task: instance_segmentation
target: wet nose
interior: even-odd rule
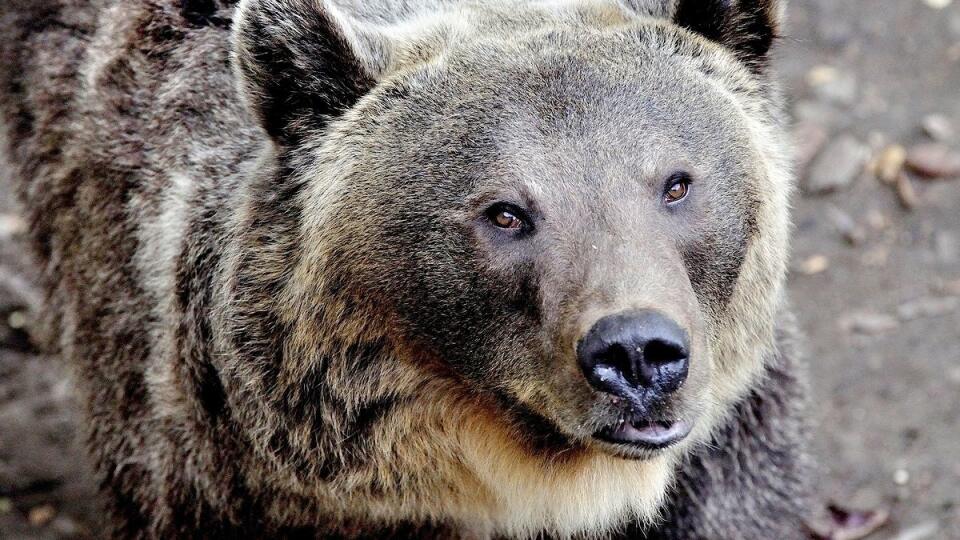
[[[597,390],[623,397],[633,396],[640,390],[666,394],[674,392],[682,386],[687,376],[689,364],[689,339],[687,333],[674,321],[658,311],[643,310],[622,313],[605,317],[596,322],[578,344],[578,361],[589,383]]]

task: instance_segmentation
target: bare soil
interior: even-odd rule
[[[857,508],[890,510],[890,523],[871,537],[880,540],[960,539],[960,306],[960,179],[923,180],[914,174],[910,181],[916,192],[915,208],[906,210],[895,190],[867,172],[838,180],[833,192],[821,195],[797,194],[791,296],[807,337],[821,500]],[[908,147],[931,139],[921,128],[927,115],[938,114],[955,135],[927,127],[948,148],[960,151],[960,2],[938,9],[935,0],[792,0],[786,36],[779,48],[778,63],[807,154],[821,157],[841,136],[850,135],[874,158],[892,142]],[[77,439],[79,420],[68,374],[57,358],[36,352],[21,327],[29,324],[37,293],[29,286],[35,271],[24,254],[9,183],[0,170],[0,538],[48,539],[97,536],[93,485]],[[840,171],[854,159],[848,145],[839,149],[826,169]],[[806,182],[808,164],[809,155],[797,167]],[[825,139],[824,151],[814,142]]]

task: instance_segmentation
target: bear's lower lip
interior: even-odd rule
[[[642,421],[624,422],[601,430],[594,436],[603,441],[623,445],[629,445],[643,449],[656,450],[666,448],[683,440],[692,431],[692,423],[681,421]]]

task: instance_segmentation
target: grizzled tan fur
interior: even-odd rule
[[[45,280],[59,348],[78,372],[109,526],[114,538],[235,537],[449,538],[610,536],[658,538],[799,538],[807,488],[802,381],[784,289],[791,183],[779,96],[768,69],[768,51],[781,23],[782,3],[775,0],[411,0],[4,0],[0,8],[0,113]],[[694,343],[690,378],[676,404],[676,413],[697,421],[691,437],[662,453],[624,456],[590,437],[616,411],[588,388],[575,360],[576,342],[600,315],[634,307],[655,307],[686,325]],[[525,244],[505,243],[478,223],[477,208],[506,193],[540,210],[539,231]],[[655,208],[663,177],[681,165],[696,171],[689,211],[670,213]]]

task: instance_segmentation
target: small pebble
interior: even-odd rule
[[[946,116],[938,114],[933,114],[925,117],[922,121],[921,125],[923,130],[926,135],[935,141],[944,142],[952,140],[955,136],[955,131],[950,121]]]
[[[847,213],[834,206],[830,206],[827,210],[830,219],[837,230],[849,244],[854,246],[863,243],[866,238],[866,234],[862,227]]]
[[[818,99],[824,101],[841,105],[849,105],[856,101],[858,94],[858,82],[856,76],[848,71],[843,71],[831,66],[822,65],[812,68],[807,75],[807,83],[812,88]]]
[[[951,178],[960,177],[960,153],[943,144],[937,143],[923,143],[909,149],[906,159],[906,165],[913,171],[926,178]]]
[[[56,515],[56,509],[51,505],[42,505],[30,509],[28,515],[28,519],[31,524],[36,527],[43,527],[52,521]]]
[[[827,130],[818,124],[810,121],[804,121],[797,123],[793,130],[792,137],[795,147],[795,162],[798,168],[805,169],[822,148],[827,141],[829,136]]]
[[[902,304],[898,308],[898,315],[901,320],[908,321],[923,318],[931,318],[944,316],[957,310],[960,306],[960,297],[952,297],[932,298],[934,297],[920,299]]]
[[[816,275],[824,272],[830,267],[830,261],[825,255],[813,255],[800,263],[798,270],[805,275]]]
[[[898,177],[896,185],[896,192],[900,203],[903,208],[907,210],[911,210],[917,207],[919,203],[919,197],[916,192],[916,190],[909,176],[905,173],[901,173]]]
[[[948,7],[952,4],[953,0],[923,0],[926,5],[934,9],[943,9]]]
[[[908,528],[901,531],[893,540],[925,540],[935,538],[940,529],[939,524],[935,521],[929,521]]]
[[[826,65],[819,65],[812,68],[807,72],[806,81],[809,86],[819,86],[836,80],[839,76],[839,70],[834,67]]]
[[[841,326],[846,332],[851,333],[867,335],[877,335],[889,332],[899,327],[899,323],[898,319],[887,314],[877,313],[862,312],[850,314],[844,317],[841,321]]]
[[[840,190],[849,187],[859,176],[863,171],[869,156],[869,149],[857,139],[849,135],[843,135],[831,142],[827,146],[813,162],[810,168],[805,188],[808,193],[815,194],[822,194]]]
[[[4,497],[0,497],[0,515],[4,515],[10,513],[13,509],[13,505],[11,499]]]
[[[910,476],[909,472],[905,469],[900,468],[895,471],[893,475],[893,480],[896,485],[903,486],[907,484],[910,480]]]
[[[907,156],[907,151],[903,146],[895,144],[888,146],[881,151],[876,160],[874,165],[876,177],[883,182],[891,185],[895,184],[905,164]]]

